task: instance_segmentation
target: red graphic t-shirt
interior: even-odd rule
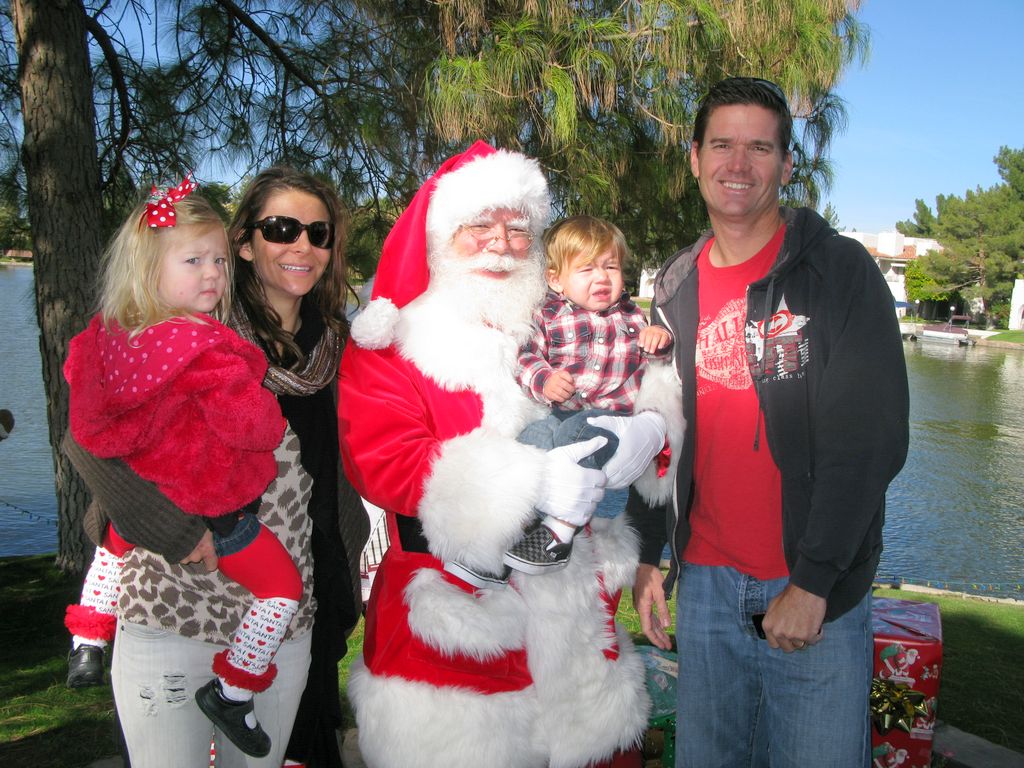
[[[746,286],[766,275],[780,250],[785,230],[783,225],[764,248],[744,263],[728,267],[713,267],[709,255],[714,240],[709,241],[698,257],[699,287],[699,318],[695,359],[697,384],[694,474],[695,492],[690,518],[692,533],[684,554],[686,562],[703,565],[726,565],[762,580],[788,576],[782,545],[781,504],[781,478],[767,445],[762,424],[758,451],[754,449],[755,436],[761,415],[748,366],[745,346]]]

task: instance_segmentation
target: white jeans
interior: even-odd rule
[[[118,713],[125,736],[133,768],[205,768],[209,766],[211,740],[215,743],[217,768],[280,768],[309,670],[311,632],[282,644],[275,658],[278,673],[271,688],[255,696],[255,714],[272,741],[271,754],[261,759],[246,756],[218,731],[194,703],[194,692],[213,677],[211,666],[214,654],[224,648],[216,645],[131,623],[119,622],[112,659],[112,685]]]

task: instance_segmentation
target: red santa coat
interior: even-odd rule
[[[69,427],[77,442],[97,457],[122,459],[141,477],[158,485],[161,491],[186,513],[214,517],[234,511],[261,495],[278,471],[273,452],[282,439],[285,423],[275,396],[261,384],[268,363],[260,350],[214,319],[203,314],[201,323],[178,317],[150,327],[132,340],[118,326],[108,331],[98,314],[84,331],[72,339],[63,372],[69,384]]]
[[[340,371],[340,441],[347,475],[363,496],[386,510],[392,544],[377,573],[368,608],[363,658],[354,665],[348,688],[356,708],[362,754],[368,765],[406,768],[476,764],[514,768],[582,766],[632,744],[643,735],[649,709],[642,666],[627,635],[612,623],[607,596],[631,582],[637,563],[636,539],[620,520],[595,522],[593,530],[578,535],[568,568],[541,576],[514,575],[509,588],[476,591],[442,569],[445,559],[492,572],[501,570],[502,555],[536,514],[545,452],[516,442],[515,435],[545,410],[525,397],[513,377],[520,339],[489,327],[460,323],[456,311],[427,293],[402,309],[394,345],[373,350],[349,343]],[[395,516],[417,516],[430,553],[402,552]]]

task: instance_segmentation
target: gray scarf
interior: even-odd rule
[[[307,396],[318,391],[331,382],[337,373],[341,352],[341,345],[337,333],[326,324],[320,338],[300,370],[289,370],[273,364],[269,365],[263,383],[268,389],[276,394]],[[257,346],[261,346],[249,319],[236,304],[232,309],[229,325],[244,339]]]

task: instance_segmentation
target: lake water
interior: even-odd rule
[[[904,342],[911,391],[911,447],[906,465],[889,489],[884,553],[879,573],[967,591],[990,591],[1024,599],[1024,463],[1024,351],[989,347],[962,347],[941,342]]]
[[[0,555],[45,553],[56,550],[56,509],[53,462],[49,442],[39,348],[39,334],[34,311],[32,271],[29,267],[0,267],[0,407],[12,411],[16,424],[10,436],[0,443]]]
[[[911,387],[911,449],[907,464],[890,489],[881,575],[935,586],[1024,597],[1024,498],[1024,351],[978,347],[968,348],[921,341],[904,343]],[[32,273],[28,267],[0,267],[0,408],[10,409],[16,417],[15,431],[0,444],[0,556],[53,552],[56,548],[56,508],[38,348],[38,334],[32,304]]]

